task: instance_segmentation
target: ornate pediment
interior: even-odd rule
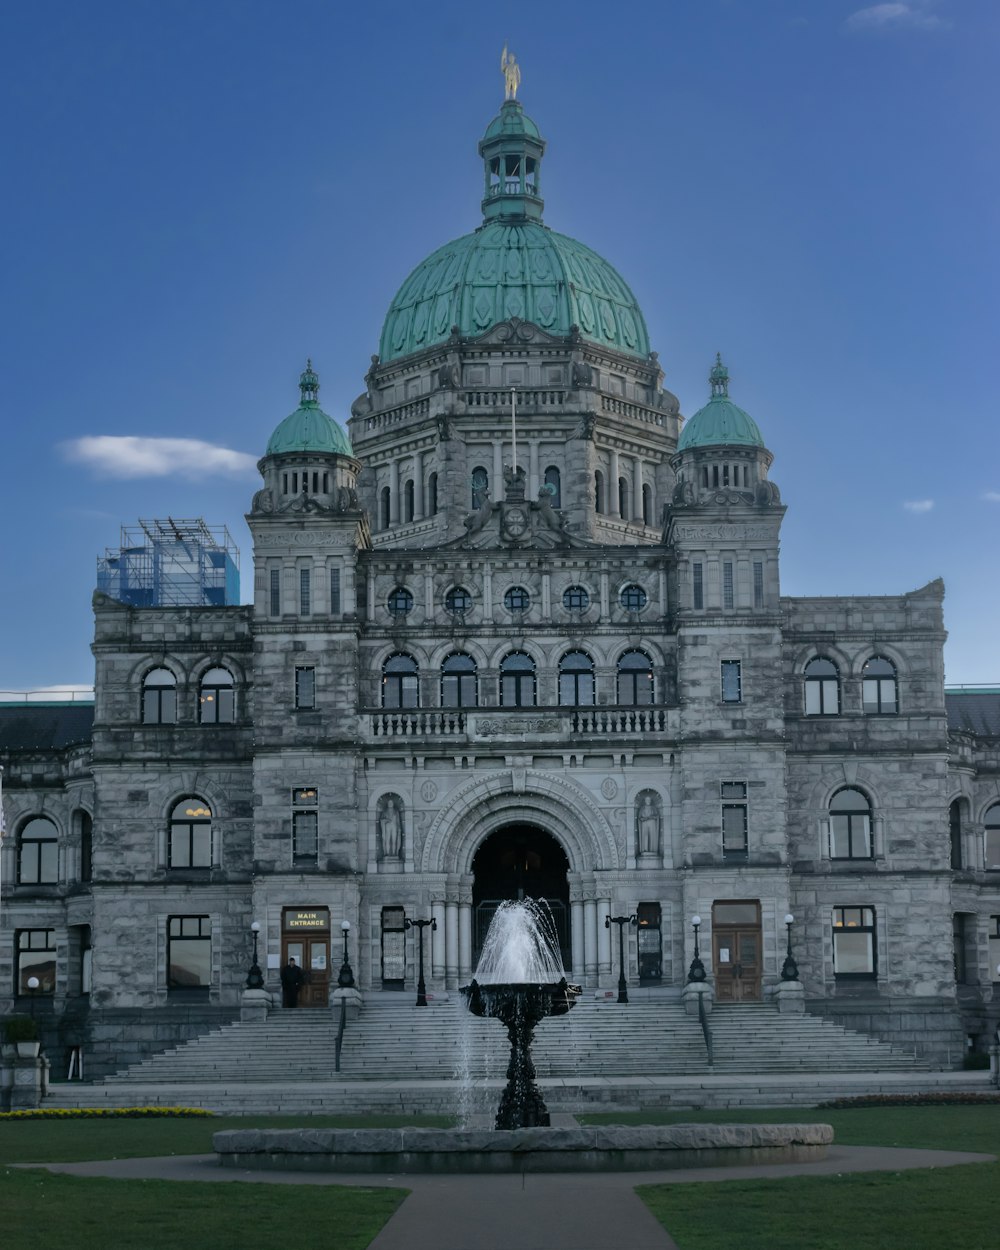
[[[586,546],[590,544],[567,531],[565,515],[553,508],[549,489],[543,485],[536,500],[526,499],[526,481],[524,469],[504,470],[505,496],[504,501],[491,501],[486,490],[479,494],[480,506],[469,513],[464,520],[465,534],[446,545],[452,548],[479,549],[502,547],[521,549],[549,549]]]
[[[535,324],[515,317],[495,324],[482,335],[468,341],[477,345],[501,345],[520,344],[542,346],[565,344],[565,338],[551,334]]]

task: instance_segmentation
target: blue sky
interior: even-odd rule
[[[994,399],[998,314],[996,72],[1000,9],[994,0],[661,0],[651,3],[544,2],[518,6],[239,0],[36,0],[0,11],[0,95],[6,120],[0,460],[5,609],[0,628],[0,690],[90,682],[90,602],[97,556],[140,517],[197,517],[229,526],[242,552],[244,599],[251,593],[251,549],[243,515],[259,480],[253,467],[273,427],[297,405],[297,376],[308,354],[321,374],[323,408],[342,420],[359,390],[394,290],[426,253],[480,223],[481,168],[475,144],[503,98],[498,55],[506,39],[523,67],[521,99],[545,134],[545,222],[605,254],[635,289],[671,387],[689,416],[707,399],[707,370],[720,349],[732,373],[731,394],[761,425],[788,510],[782,535],[785,594],[897,594],[945,577],[948,682],[1000,682],[993,635],[1000,602],[994,547],[1000,513],[1000,461]]]

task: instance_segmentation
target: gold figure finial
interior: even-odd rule
[[[504,44],[501,60],[501,69],[505,82],[505,100],[515,100],[521,79],[521,71],[513,54],[508,53],[507,43]]]

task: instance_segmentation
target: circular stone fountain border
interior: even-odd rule
[[[833,1141],[833,1129],[825,1124],[772,1125],[677,1124],[673,1126],[541,1128],[507,1130],[365,1129],[230,1130],[214,1134],[213,1145],[222,1167],[343,1173],[432,1173],[477,1174],[536,1172],[636,1171],[822,1160]]]

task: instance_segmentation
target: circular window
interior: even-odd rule
[[[635,584],[630,584],[622,589],[619,596],[619,600],[623,608],[630,612],[638,612],[644,609],[647,603],[647,595],[643,588]]]
[[[472,596],[464,587],[455,587],[446,594],[445,601],[445,606],[448,611],[457,614],[464,614],[470,611],[472,607]]]
[[[590,600],[589,594],[585,588],[578,585],[567,587],[563,594],[563,604],[566,609],[572,611],[584,611],[588,608]]]
[[[406,615],[412,610],[414,602],[412,593],[402,587],[396,587],[388,597],[387,604],[389,612],[394,616],[400,617]]]
[[[504,596],[504,607],[511,612],[526,612],[530,605],[530,595],[524,587],[516,586],[508,589]]]

